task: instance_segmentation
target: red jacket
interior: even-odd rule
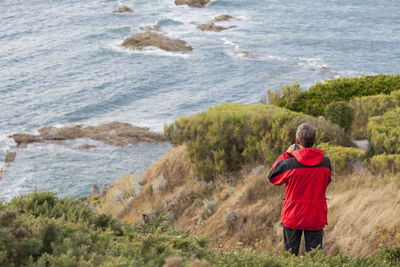
[[[291,154],[286,152],[278,157],[271,170],[268,177],[270,182],[275,185],[279,185],[286,184],[285,193],[285,199],[281,214],[282,220],[282,224],[288,228],[294,229],[311,230],[319,230],[323,229],[327,222],[326,188],[331,181],[331,166],[329,158],[323,156],[323,151],[318,149],[308,148],[304,148],[296,150]]]

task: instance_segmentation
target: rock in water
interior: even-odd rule
[[[133,12],[133,10],[127,6],[122,6],[118,8],[119,9],[112,12],[114,13],[126,13]]]
[[[157,143],[166,141],[164,135],[158,133],[150,132],[148,128],[134,126],[128,123],[116,122],[96,126],[89,126],[84,128],[80,125],[60,128],[50,127],[45,127],[39,130],[40,135],[38,136],[22,134],[15,134],[11,136],[18,144],[18,147],[21,147],[21,144],[25,144],[36,142],[43,142],[60,141],[79,138],[89,138],[95,140],[101,141],[107,144],[118,146],[126,146],[131,144],[135,144],[139,142],[144,142]]]
[[[161,30],[159,25],[154,25],[152,26],[145,26],[139,27],[140,30],[148,32],[153,31],[159,31]]]
[[[127,38],[123,41],[122,46],[128,47],[136,49],[143,49],[150,46],[157,47],[163,50],[173,52],[184,51],[188,51],[192,50],[192,47],[187,45],[185,41],[171,39],[167,37],[157,33],[149,32],[142,33],[137,33]]]
[[[210,2],[210,0],[175,0],[175,4],[178,5],[187,5],[191,7],[200,8],[204,7],[204,6]]]
[[[20,149],[21,148],[26,147],[26,145],[30,143],[41,142],[41,138],[38,136],[26,134],[20,133],[19,134],[15,134],[8,137],[15,139],[14,140]]]
[[[226,14],[224,14],[219,16],[218,16],[213,19],[212,21],[215,22],[226,21],[234,17],[231,16]]]
[[[215,25],[213,22],[209,22],[211,23],[201,24],[197,25],[197,28],[203,31],[211,31],[218,32],[229,29],[237,27],[235,26],[224,27]]]
[[[7,164],[8,164],[14,161],[14,160],[16,156],[16,152],[14,151],[11,151],[7,152],[4,162]]]

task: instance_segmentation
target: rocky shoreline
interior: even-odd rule
[[[141,142],[156,143],[166,142],[167,140],[164,134],[152,132],[148,128],[135,126],[128,123],[118,122],[111,122],[111,123],[94,126],[88,126],[84,127],[81,125],[70,126],[59,128],[49,126],[41,128],[38,135],[34,135],[21,133],[10,135],[9,138],[11,138],[18,144],[15,148],[7,152],[4,161],[3,166],[0,170],[0,182],[6,175],[7,169],[15,159],[18,149],[26,148],[28,144],[35,143],[56,143],[61,145],[65,144],[65,141],[81,138],[87,138],[99,141],[110,145],[124,147]],[[94,146],[87,144],[83,144],[77,148],[80,149],[85,150]]]
[[[39,135],[33,135],[20,133],[9,136],[11,138],[17,143],[18,148],[24,148],[27,144],[34,143],[59,142],[80,138],[88,138],[106,143],[106,144],[124,147],[128,145],[135,144],[139,142],[148,142],[153,143],[166,142],[166,139],[163,134],[151,132],[150,133],[149,128],[134,126],[128,123],[116,122],[96,126],[90,126],[84,127],[80,125],[58,128],[50,126],[41,128],[39,131]]]

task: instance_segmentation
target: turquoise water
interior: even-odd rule
[[[312,1],[308,0],[290,1],[259,1],[255,0],[239,1],[216,0],[204,9],[194,9],[184,6],[175,6],[173,0],[126,0],[120,2],[135,9],[133,14],[112,14],[118,6],[118,1],[88,1],[0,0],[0,159],[16,144],[6,136],[19,132],[34,133],[43,126],[94,125],[115,121],[127,122],[161,132],[164,123],[170,123],[179,117],[196,113],[211,106],[227,102],[244,103],[256,103],[268,90],[298,81],[304,89],[317,82],[337,77],[350,77],[373,73],[399,74],[400,54],[400,2],[392,0]],[[138,175],[150,164],[171,148],[169,144],[140,144],[122,148],[110,146],[89,140],[75,140],[63,145],[33,144],[19,151],[4,180],[0,182],[0,199],[9,199],[13,196],[32,191],[35,185],[44,190],[50,189],[62,195],[79,196],[90,192],[92,184],[111,183],[126,172]],[[172,53],[154,49],[140,52],[124,49],[120,45],[124,38],[138,32],[139,27],[158,24],[166,36],[184,40],[194,48],[190,53]],[[204,23],[221,14],[231,14],[235,19],[218,24],[225,26],[235,25],[238,27],[220,33],[199,31],[189,22]],[[84,151],[75,148],[88,141],[97,147]]]

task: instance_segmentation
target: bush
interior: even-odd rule
[[[382,245],[378,253],[380,259],[381,259],[388,264],[392,264],[395,265],[400,266],[400,248],[399,246],[395,246],[391,247],[390,246]]]
[[[301,94],[300,85],[297,81],[296,83],[286,86],[282,86],[278,92],[274,91],[268,90],[268,103],[270,104],[274,104],[282,107],[286,107],[292,105],[292,104],[299,96]]]
[[[376,155],[369,159],[365,160],[365,164],[370,171],[375,174],[394,173],[399,173],[400,171],[400,154],[379,154],[381,155]]]
[[[190,231],[184,233],[174,229],[167,224],[164,217],[155,217],[147,224],[132,224],[119,222],[121,229],[121,233],[116,235],[111,226],[113,218],[88,211],[88,218],[95,218],[106,223],[104,228],[93,227],[84,217],[77,221],[68,213],[77,210],[82,210],[81,202],[66,198],[62,199],[54,198],[54,193],[44,192],[39,192],[16,198],[9,203],[0,203],[0,266],[152,266],[162,266],[167,263],[179,263],[183,266],[197,266],[201,264],[215,266],[358,266],[398,266],[399,246],[381,246],[378,259],[367,256],[354,258],[342,254],[332,257],[327,257],[319,250],[311,252],[305,257],[297,257],[291,256],[286,253],[280,255],[262,254],[251,253],[239,248],[226,253],[211,247],[207,238],[194,236]],[[36,203],[43,201],[49,200],[48,211],[42,210],[38,216]],[[238,217],[232,210],[223,222],[234,224]],[[66,214],[56,218],[50,215],[56,206]]]
[[[317,148],[323,150],[325,155],[329,157],[331,161],[332,171],[333,172],[335,168],[337,174],[348,174],[352,172],[354,164],[358,161],[362,160],[366,152],[351,147],[333,146],[326,143],[322,143],[317,146]]]
[[[350,105],[354,108],[355,112],[355,117],[354,121],[352,125],[352,135],[354,139],[366,139],[366,126],[368,122],[371,117],[381,115],[390,110],[400,105],[400,91],[395,91],[388,95],[384,95],[382,94],[373,96],[357,97],[349,101]]]
[[[109,216],[95,213],[82,206],[83,202],[67,198],[59,199],[52,192],[39,192],[15,198],[9,203],[0,206],[0,266],[138,266],[163,266],[167,258],[179,254],[183,259],[183,264],[188,264],[193,254],[198,258],[203,258],[211,253],[206,239],[180,232],[168,226],[164,217],[153,218],[149,223],[145,225],[122,223]],[[70,214],[76,211],[80,214],[84,209],[86,216],[79,216],[78,220]],[[46,209],[37,207],[37,205],[43,205],[48,200]],[[121,232],[115,232],[115,225],[119,225]],[[54,211],[54,207],[58,207],[59,213]]]
[[[189,157],[194,164],[195,174],[207,180],[212,180],[216,175],[238,170],[244,163],[258,162],[263,163],[271,163],[295,141],[295,133],[298,125],[305,122],[314,126],[317,132],[317,137],[319,141],[340,144],[348,142],[342,129],[332,123],[309,116],[268,105],[251,105],[225,104],[211,108],[207,111],[195,116],[181,118],[174,123],[164,127],[166,136],[175,144],[187,143]]]
[[[342,101],[340,102],[334,102],[329,104],[326,108],[324,112],[327,119],[332,122],[339,125],[341,127],[347,132],[350,130],[352,123],[354,119],[354,109],[346,102]]]
[[[332,102],[347,101],[355,97],[367,96],[381,94],[389,94],[393,91],[400,90],[400,75],[386,75],[380,74],[373,76],[364,76],[353,78],[340,78],[326,81],[323,83],[318,83],[310,87],[308,90],[301,93],[293,100],[289,101],[283,94],[275,100],[276,105],[287,108],[291,110],[315,116],[319,116],[324,114],[325,107]]]
[[[397,108],[380,116],[372,117],[367,125],[367,137],[370,143],[370,147],[371,151],[374,155],[379,154],[387,153],[388,154],[400,154],[400,108]]]

